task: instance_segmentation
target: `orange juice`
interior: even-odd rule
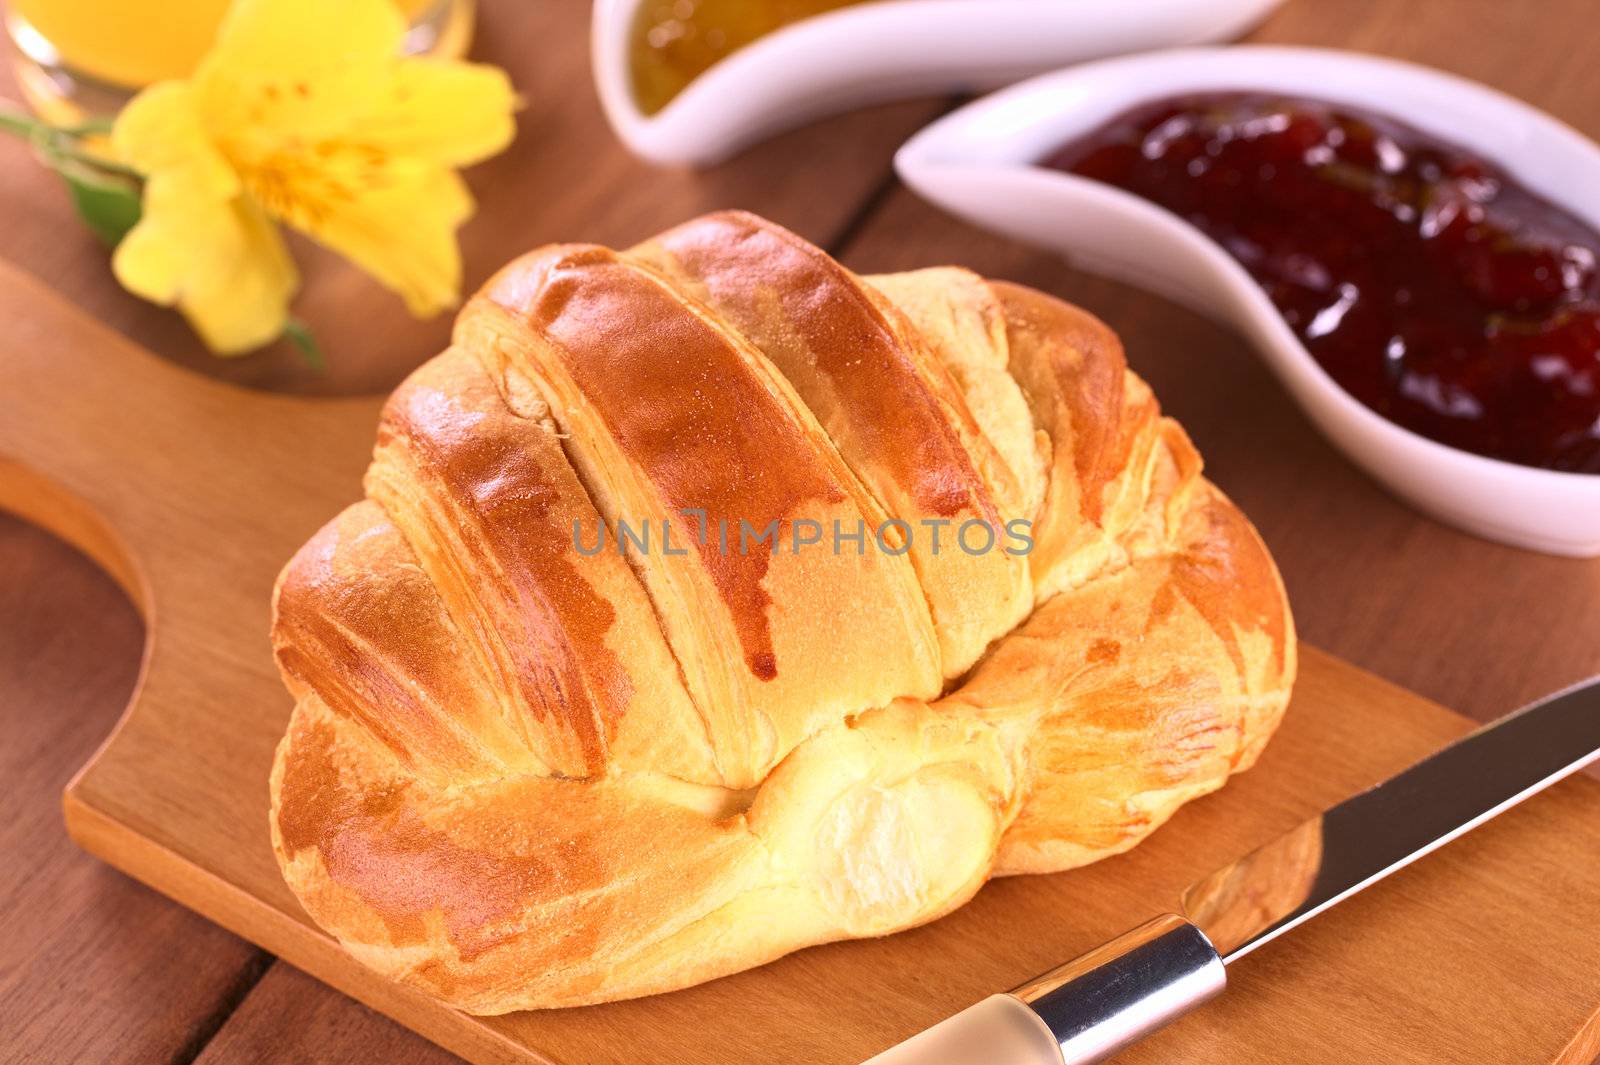
[[[230,0],[10,0],[11,29],[34,61],[40,60],[36,48],[26,47],[29,30],[47,45],[61,69],[131,90],[157,81],[187,76],[208,49]],[[468,5],[442,0],[394,0],[414,22],[436,16],[453,21],[452,13],[443,9]],[[439,51],[448,47],[442,31],[438,41]],[[458,35],[464,40],[465,28]]]

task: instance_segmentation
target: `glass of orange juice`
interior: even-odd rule
[[[16,48],[19,81],[32,106],[46,121],[68,124],[114,113],[131,94],[151,83],[188,75],[208,49],[231,0],[9,0],[5,24]],[[471,32],[473,0],[394,0],[412,22],[404,45],[407,53],[458,56],[464,52]]]

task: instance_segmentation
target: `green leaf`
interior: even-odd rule
[[[73,205],[78,215],[104,244],[114,248],[140,219],[142,211],[139,184],[117,174],[108,173],[72,159],[57,158],[51,160],[53,167],[66,184]]]
[[[59,175],[67,187],[71,201],[78,215],[103,243],[114,248],[140,218],[142,184],[137,174],[125,166],[85,148],[81,142],[84,137],[104,134],[110,130],[110,119],[93,119],[77,126],[62,128],[52,127],[0,100],[0,131],[23,137],[31,143],[40,161]]]
[[[286,320],[283,336],[294,345],[308,365],[319,374],[326,371],[326,360],[307,323],[295,317],[291,317]]]

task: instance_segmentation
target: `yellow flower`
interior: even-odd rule
[[[351,259],[402,295],[413,314],[428,316],[457,302],[462,269],[454,231],[473,212],[473,200],[455,169],[502,151],[514,135],[514,93],[502,70],[448,60],[398,57],[407,22],[389,0],[235,0],[211,50],[188,81],[160,83],[141,92],[117,117],[111,140],[120,157],[146,177],[142,218],[117,247],[113,262],[116,277],[130,292],[182,311],[209,347],[220,353],[241,353],[280,335],[299,279],[273,219],[282,221]]]

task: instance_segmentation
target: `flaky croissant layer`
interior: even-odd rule
[[[273,644],[296,707],[271,775],[273,844],[286,880],[313,918],[369,966],[477,1013],[590,1003],[666,991],[766,962],[805,945],[901,930],[950,912],[993,875],[1066,869],[1130,848],[1184,804],[1252,764],[1281,717],[1295,670],[1294,629],[1275,567],[1249,522],[1202,475],[1196,450],[1127,367],[1115,336],[1085,313],[1039,293],[949,267],[863,279],[784,229],[745,213],[702,217],[623,253],[585,244],[541,248],[507,266],[462,311],[451,348],[413,373],[386,404],[363,499],[329,522],[287,565],[276,588]]]

